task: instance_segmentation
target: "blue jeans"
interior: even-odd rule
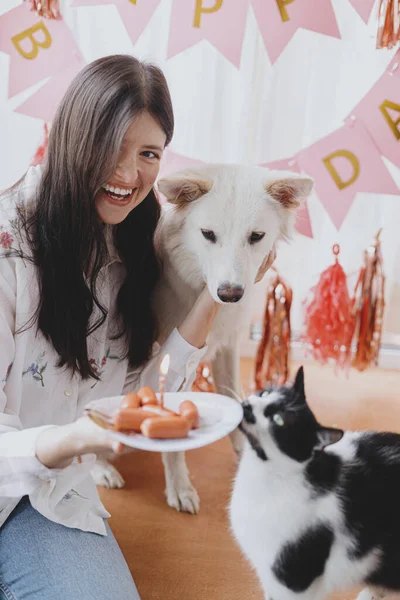
[[[108,525],[107,526],[107,537],[66,527],[48,520],[31,507],[28,497],[24,497],[0,529],[0,600],[7,600],[141,600],[121,551]]]

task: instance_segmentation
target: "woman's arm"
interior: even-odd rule
[[[59,427],[46,425],[39,427],[23,429],[19,416],[15,411],[10,409],[9,397],[19,393],[19,386],[14,387],[12,367],[15,357],[15,328],[17,284],[14,259],[0,255],[0,496],[16,497],[30,493],[33,487],[42,484],[46,477],[51,478],[57,474],[47,471],[45,467],[61,468],[70,464],[75,456],[85,453],[92,453],[105,448],[119,449],[113,447],[110,438],[106,438],[105,433],[91,422],[88,417],[73,424]]]
[[[45,430],[38,436],[36,443],[36,456],[41,464],[51,469],[56,468],[64,468],[68,466],[76,456],[87,454],[96,454],[107,450],[111,450],[117,453],[122,452],[123,445],[113,440],[88,417],[85,416],[72,423],[65,425],[52,427]]]
[[[219,306],[212,298],[206,287],[200,294],[193,307],[182,323],[174,329],[164,343],[156,348],[153,356],[144,367],[128,371],[122,393],[127,393],[138,390],[143,384],[158,389],[160,363],[167,353],[170,357],[170,364],[165,387],[166,391],[173,392],[190,389],[191,384],[195,377],[197,367],[207,350],[206,340]]]
[[[179,333],[191,345],[198,348],[203,348],[217,312],[220,305],[213,299],[207,287],[206,286],[199,296],[191,310],[183,322],[178,328]]]

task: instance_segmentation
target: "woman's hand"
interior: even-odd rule
[[[38,437],[36,444],[36,456],[43,465],[49,468],[63,468],[69,465],[76,456],[107,451],[112,451],[118,453],[122,453],[125,448],[122,444],[111,439],[106,432],[94,423],[87,415],[72,423],[62,426],[56,426],[43,431]]]
[[[265,258],[259,269],[256,277],[255,282],[256,283],[262,280],[262,279],[266,273],[270,268],[275,260],[277,255],[275,246],[274,246],[269,254]]]

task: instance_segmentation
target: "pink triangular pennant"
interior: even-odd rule
[[[308,200],[304,198],[296,214],[296,220],[295,227],[298,233],[310,238],[314,239],[308,205]],[[260,165],[271,169],[290,171],[301,173],[300,166],[295,158],[290,158],[271,162]]]
[[[192,167],[196,167],[205,164],[204,161],[187,157],[183,155],[175,153],[169,149],[164,152],[160,167],[159,178],[165,177],[171,174],[180,170]]]
[[[204,162],[197,159],[193,159],[173,152],[168,149],[164,153],[161,162],[159,174],[158,179],[168,176],[180,170],[192,167],[196,167],[205,164]],[[160,192],[161,200],[161,204],[165,201],[164,197]]]
[[[384,74],[371,89],[352,112],[350,119],[355,118],[360,119],[368,130],[380,153],[387,158],[397,166],[400,167],[400,79],[392,76],[389,72],[385,72]]]
[[[349,0],[352,5],[357,12],[366,24],[368,23],[372,10],[374,6],[375,0]]]
[[[307,148],[296,156],[302,170],[314,178],[316,192],[335,226],[339,230],[345,219],[357,193],[362,192],[397,195],[399,190],[384,164],[375,144],[361,122],[357,120],[351,125],[347,124]]]
[[[335,37],[340,39],[340,35],[332,5],[331,0],[295,0],[291,2],[277,2],[277,0],[251,0],[268,55],[272,63],[276,61],[294,35],[298,28],[302,28]]]
[[[314,238],[312,228],[310,216],[309,212],[308,201],[306,198],[302,203],[297,211],[295,229],[296,227],[297,232],[303,235],[312,239]]]
[[[10,65],[8,97],[11,97],[46,78],[58,73],[79,59],[80,52],[72,34],[63,20],[45,19],[30,11],[26,2],[0,16],[0,30],[2,34],[0,38],[0,50],[10,55]]]
[[[49,122],[53,119],[57,106],[67,89],[70,83],[77,73],[81,70],[85,63],[83,57],[57,75],[54,76],[24,102],[15,109],[16,112]]]
[[[162,0],[73,0],[72,7],[91,6],[96,6],[114,4],[118,10],[128,34],[133,44],[135,44],[144,30],[159,4]]]
[[[210,1],[202,0],[173,0],[170,24],[168,51],[169,58],[187,49],[203,40],[207,40],[230,61],[237,67],[240,67],[241,52],[246,24],[249,0],[214,0]]]

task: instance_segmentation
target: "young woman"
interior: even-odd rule
[[[160,359],[167,351],[172,359],[166,389],[176,391],[185,377],[192,374],[206,349],[204,345],[217,308],[206,290],[201,294],[188,317],[160,349],[156,344],[157,334],[150,300],[159,272],[152,239],[161,210],[153,189],[163,151],[173,135],[173,112],[167,84],[160,69],[124,55],[105,57],[86,66],[69,86],[52,124],[44,166],[33,167],[0,201],[0,597],[16,600],[129,599],[139,598],[129,570],[105,520],[109,515],[100,501],[90,473],[97,452],[107,449],[121,450],[82,412],[89,401],[130,391],[144,384],[157,386]]]
[[[168,352],[172,359],[165,389],[177,391],[185,379],[191,377],[206,350],[205,341],[218,307],[205,288],[187,317],[160,349],[150,299],[160,271],[152,240],[161,210],[153,189],[163,151],[173,135],[173,112],[168,88],[161,70],[126,55],[105,57],[86,66],[69,86],[52,124],[44,166],[31,167],[23,178],[0,198],[0,598],[10,600],[139,599],[129,569],[105,520],[110,516],[101,503],[90,473],[97,452],[107,449],[122,451],[84,414],[84,406],[93,400],[135,390],[144,384],[157,387],[160,359]],[[258,276],[259,280],[273,261],[274,256],[265,259]]]

